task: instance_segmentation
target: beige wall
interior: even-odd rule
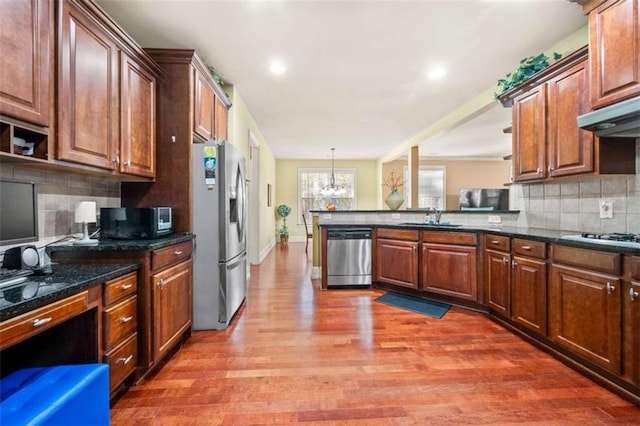
[[[229,95],[233,103],[229,117],[229,140],[244,153],[249,165],[253,152],[250,152],[249,143],[249,130],[253,134],[259,145],[259,176],[254,176],[248,186],[249,197],[251,191],[258,191],[259,199],[257,212],[251,209],[247,209],[247,219],[248,223],[257,218],[258,222],[258,244],[257,253],[249,253],[250,261],[254,263],[258,262],[257,257],[264,254],[274,242],[275,238],[273,230],[276,226],[272,208],[267,206],[267,184],[271,184],[273,192],[272,201],[275,197],[276,175],[275,176],[276,163],[273,153],[267,143],[241,96],[234,87],[226,86],[225,90]]]
[[[286,204],[292,208],[291,214],[287,220],[287,224],[291,237],[304,237],[305,233],[304,225],[297,220],[298,214],[298,168],[331,168],[330,160],[276,160],[276,192],[275,201],[271,214],[273,218],[277,220],[276,225],[270,230],[274,237],[281,224],[281,219],[274,210],[279,204]],[[356,168],[356,210],[377,209],[377,164],[375,160],[364,161],[356,160],[335,160],[335,169],[346,168]]]
[[[446,169],[446,204],[445,209],[450,210],[455,210],[459,209],[459,188],[496,188],[505,189],[504,183],[509,182],[509,169],[511,162],[502,160],[490,161],[458,161],[436,160],[420,160],[420,166],[444,166]],[[407,161],[399,160],[382,164],[382,169],[383,177],[387,177],[393,170],[395,174],[402,176],[403,168],[407,163]],[[383,188],[382,200],[389,194],[389,188]],[[406,203],[400,208],[402,209],[406,208]],[[383,204],[383,208],[387,210],[387,206]]]

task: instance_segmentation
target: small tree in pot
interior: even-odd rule
[[[280,235],[280,239],[281,243],[286,243],[289,237],[289,233],[288,228],[286,224],[286,219],[291,212],[291,208],[287,205],[281,204],[276,209],[278,213],[283,219],[283,224],[279,231]]]

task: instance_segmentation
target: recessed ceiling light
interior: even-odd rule
[[[438,80],[443,78],[446,74],[446,69],[442,66],[437,66],[433,67],[428,71],[427,76],[430,80]]]
[[[271,64],[269,70],[270,68],[271,73],[275,74],[276,75],[281,75],[285,73],[286,71],[286,66],[280,61],[273,61]]]

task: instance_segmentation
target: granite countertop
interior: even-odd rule
[[[320,224],[320,226],[329,229],[333,228],[376,227],[407,229],[447,231],[450,232],[471,232],[502,235],[511,237],[522,238],[550,243],[554,243],[577,247],[603,251],[621,253],[640,254],[640,249],[615,244],[613,241],[608,244],[593,243],[588,241],[576,241],[563,238],[568,235],[579,235],[581,232],[544,229],[540,228],[518,227],[498,226],[498,227],[471,225],[450,226],[421,223],[403,223],[391,224],[387,223],[373,224],[361,224],[357,223],[341,224]]]
[[[141,268],[139,264],[52,264],[52,274],[46,275],[32,275],[24,282],[0,289],[0,321],[3,321],[80,292],[95,285],[100,284]]]
[[[139,240],[99,240],[99,244],[91,246],[75,245],[71,242],[67,242],[49,245],[46,249],[48,253],[55,251],[142,251],[159,249],[164,247],[194,239],[196,235],[189,233],[177,233],[169,236],[155,239]]]

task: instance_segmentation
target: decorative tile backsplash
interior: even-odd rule
[[[76,204],[80,201],[96,201],[98,212],[101,207],[120,207],[120,182],[115,179],[75,175],[70,173],[48,171],[2,163],[0,170],[0,175],[4,178],[36,182],[38,186],[38,226],[40,239],[36,245],[43,245],[72,234],[82,232],[81,225],[74,222],[74,213]]]
[[[574,178],[566,181],[512,186],[514,204],[511,208],[521,210],[517,225],[558,230],[589,232],[617,232],[640,233],[640,142],[636,143],[636,175],[613,175],[593,177]],[[600,201],[613,202],[613,219],[600,219]]]

